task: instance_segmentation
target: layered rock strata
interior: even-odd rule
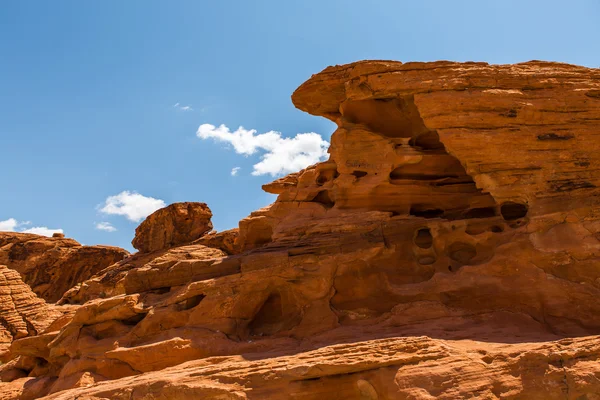
[[[276,202],[240,221],[238,231],[212,235],[203,215],[200,237],[171,240],[181,217],[170,218],[171,211],[159,211],[138,230],[141,252],[108,268],[68,292],[60,302],[81,304],[65,325],[51,333],[14,341],[10,354],[43,360],[46,370],[23,369],[30,375],[0,386],[7,396],[62,398],[98,398],[315,399],[452,399],[469,398],[594,399],[599,390],[600,278],[600,218],[599,191],[600,71],[566,64],[535,62],[512,65],[490,65],[483,63],[409,63],[370,61],[328,68],[306,81],[291,97],[297,108],[336,122],[328,160],[264,186],[265,191],[279,195]]]
[[[47,301],[52,302],[59,300],[66,291],[116,262],[124,259],[129,253],[122,249],[110,246],[83,246],[73,239],[66,239],[63,234],[52,238],[32,234],[8,232],[0,232],[0,265],[4,265],[18,272],[25,283],[29,285],[36,294]]]
[[[56,320],[63,315],[56,307],[46,304],[44,300],[38,298],[22,280],[18,272],[0,264],[0,360],[6,360],[8,349],[13,340],[40,334]]]

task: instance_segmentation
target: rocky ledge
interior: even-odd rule
[[[597,399],[600,392],[600,228],[600,70],[564,64],[534,61],[515,65],[490,65],[483,63],[365,61],[328,68],[308,80],[291,97],[298,109],[333,120],[338,127],[331,137],[330,159],[263,186],[267,192],[278,194],[276,202],[240,221],[239,230],[211,233],[210,211],[205,204],[182,203],[155,212],[138,228],[133,244],[141,251],[109,266],[72,288],[53,292],[61,306],[73,311],[56,316],[60,323],[12,337],[6,364],[1,367],[0,398],[97,399],[409,399]]]

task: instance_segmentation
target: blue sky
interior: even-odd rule
[[[321,156],[322,140],[327,141],[335,127],[329,122],[294,109],[289,95],[304,81],[327,66],[365,59],[486,61],[492,63],[511,63],[537,59],[562,61],[593,67],[600,66],[600,4],[597,0],[549,1],[372,1],[183,1],[121,0],[89,1],[5,1],[0,2],[0,157],[3,167],[0,190],[0,228],[22,231],[36,227],[59,229],[84,244],[110,244],[128,248],[139,219],[150,209],[177,201],[203,201],[213,209],[215,229],[235,228],[239,219],[275,200],[259,187],[275,178],[278,163],[300,155],[307,159]],[[288,149],[292,152],[273,155],[272,140]],[[265,154],[271,157],[268,166],[256,169]],[[204,127],[204,140],[196,135],[203,123]],[[296,134],[316,132],[323,138]]]

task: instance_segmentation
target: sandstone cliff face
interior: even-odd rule
[[[83,246],[72,239],[67,239],[60,235],[52,238],[31,234],[8,232],[0,232],[0,264],[5,265],[14,270],[18,271],[25,283],[29,285],[37,295],[50,302],[56,302],[68,290],[76,284],[85,280],[112,264],[125,258],[129,253],[122,249],[109,246]]]
[[[36,358],[46,369],[18,366],[30,376],[0,385],[4,398],[71,398],[340,399],[595,399],[600,391],[600,301],[600,219],[598,157],[600,122],[600,70],[540,61],[499,67],[481,63],[408,63],[369,61],[328,68],[305,82],[291,97],[298,109],[333,120],[338,126],[331,139],[330,159],[264,186],[265,190],[279,195],[276,202],[240,221],[239,231],[206,235],[211,216],[199,215],[200,229],[177,212],[161,210],[137,228],[141,253],[115,264],[67,292],[60,302],[77,304],[74,315],[53,332],[14,341],[10,354]],[[174,240],[179,222],[184,221],[184,232],[201,232]]]

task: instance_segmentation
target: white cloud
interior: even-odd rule
[[[135,192],[124,191],[118,194],[107,198],[104,205],[100,210],[102,213],[114,215],[122,215],[131,221],[136,222],[140,221],[155,211],[166,206],[165,202],[162,200],[144,196]]]
[[[235,167],[233,168],[232,168],[231,172],[231,176],[236,176],[241,168],[239,167]]]
[[[101,230],[109,232],[114,232],[118,230],[108,222],[98,222],[100,223],[96,223],[95,227],[97,230]]]
[[[193,111],[193,107],[192,109],[190,105],[184,106],[182,105],[178,102],[173,105],[173,108],[175,108],[182,111]]]
[[[9,219],[2,221],[0,221],[0,231],[4,231],[13,232],[19,224],[17,220],[13,218],[9,218]]]
[[[31,225],[31,221],[18,221],[14,218],[10,218],[0,222],[0,231],[16,232],[18,227],[20,232],[25,233],[29,233],[47,236],[51,236],[55,233],[63,233],[63,229],[52,229],[45,227],[34,227],[26,229],[22,229],[24,226]]]
[[[55,233],[63,233],[65,232],[61,229],[52,229],[45,227],[34,227],[27,229],[20,232],[26,233],[29,233],[46,236],[51,237]]]
[[[324,159],[327,155],[329,143],[316,133],[300,133],[292,138],[283,138],[280,132],[272,131],[256,135],[256,130],[246,130],[242,126],[232,133],[226,125],[215,126],[210,124],[201,124],[198,129],[196,135],[202,139],[213,139],[231,144],[237,154],[251,155],[260,150],[264,152],[259,163],[255,164],[252,175],[262,175],[269,174],[273,176],[297,171]]]

